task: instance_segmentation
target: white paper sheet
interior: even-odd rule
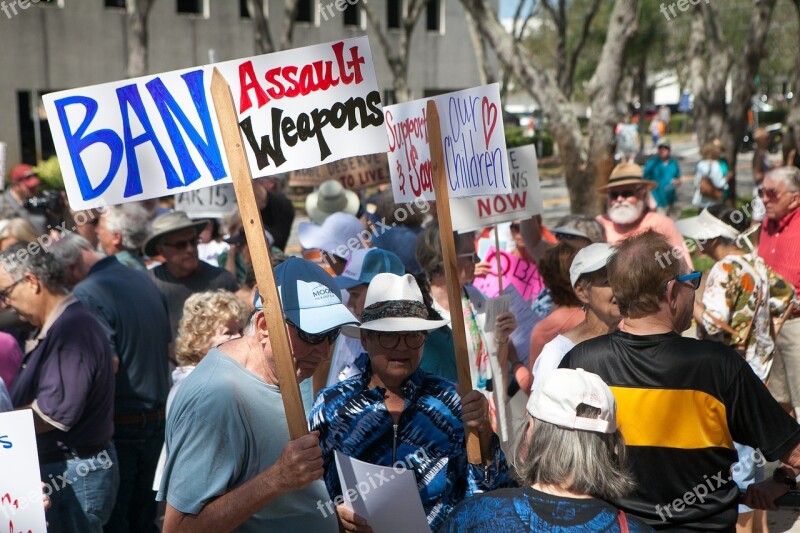
[[[0,414],[0,531],[46,533],[46,526],[36,440],[31,409]]]

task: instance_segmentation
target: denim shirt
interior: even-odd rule
[[[342,495],[334,455],[334,449],[356,459],[379,465],[413,469],[423,506],[431,529],[435,530],[459,501],[469,496],[510,484],[508,467],[496,436],[492,437],[491,462],[488,466],[468,464],[464,430],[461,419],[461,399],[452,382],[417,369],[402,387],[405,405],[396,426],[384,402],[385,389],[380,387],[368,388],[372,372],[366,354],[362,354],[357,364],[364,369],[363,373],[320,391],[310,414],[310,430],[319,430],[325,471],[324,478],[331,499]]]

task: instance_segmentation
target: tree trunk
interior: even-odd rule
[[[126,36],[127,44],[127,78],[134,78],[146,75],[148,71],[148,40],[147,21],[150,11],[155,0],[128,0],[126,16],[127,28]]]
[[[790,147],[800,151],[800,46],[795,52],[795,66],[792,78],[791,87],[793,94],[790,110],[787,120],[788,127],[792,128],[795,146]],[[800,30],[800,0],[794,0],[794,4],[797,12],[798,26]],[[800,31],[798,33],[798,40],[800,40]]]
[[[276,51],[272,37],[268,19],[265,12],[265,0],[247,0],[247,7],[253,24],[254,38],[254,47],[256,54],[264,54],[271,53]]]
[[[480,84],[484,85],[495,82],[495,76],[488,59],[484,46],[484,42],[475,25],[475,22],[469,12],[465,12],[466,23],[468,28],[471,43],[474,51],[477,64],[480,66],[479,73]],[[505,102],[504,98],[501,102]]]
[[[592,114],[589,123],[589,147],[586,183],[598,186],[605,185],[615,165],[614,155],[615,137],[614,132],[617,116],[616,104],[619,86],[623,76],[625,53],[627,44],[636,31],[638,18],[638,0],[616,0],[607,31],[607,38],[604,44],[597,67],[588,85],[587,95],[591,105]],[[591,192],[595,199],[593,212],[600,212],[604,209],[603,198],[596,194],[593,187]]]
[[[284,0],[284,27],[280,45],[282,50],[290,49],[293,39],[293,33],[299,6],[298,0]]]

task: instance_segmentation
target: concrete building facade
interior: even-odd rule
[[[54,153],[41,98],[43,93],[119,80],[126,77],[126,31],[125,0],[2,0],[0,6],[0,66],[0,140],[7,144],[6,171],[18,162],[33,163]],[[151,74],[255,55],[253,23],[247,14],[246,0],[155,0],[149,19],[149,70]],[[462,6],[458,0],[432,0],[413,32],[409,78],[413,98],[480,85],[479,70]],[[392,77],[382,48],[358,3],[364,0],[300,0],[299,17],[294,30],[292,47],[300,47],[363,35],[369,36],[378,81],[383,90],[384,103],[392,103]],[[368,0],[379,15],[390,40],[397,41],[399,30],[393,29],[402,13],[404,0]],[[269,22],[275,39],[279,41],[284,20],[283,0],[269,0]]]

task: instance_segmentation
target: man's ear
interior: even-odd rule
[[[254,320],[254,324],[255,328],[256,336],[259,342],[263,344],[269,336],[264,310],[257,310]]]
[[[120,246],[122,242],[122,233],[120,232],[114,232],[112,238],[114,246]]]

